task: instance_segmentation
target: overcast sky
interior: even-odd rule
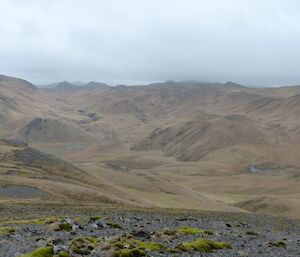
[[[88,81],[92,80],[115,84],[126,83],[132,84],[168,80],[193,80],[217,82],[234,81],[248,85],[265,85],[300,84],[300,1],[294,0],[88,0],[0,0],[0,73],[24,78],[34,83],[46,83],[63,80],[78,81]]]

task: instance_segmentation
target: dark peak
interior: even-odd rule
[[[90,89],[99,88],[104,88],[108,87],[108,85],[104,83],[92,81],[90,81],[87,85],[86,83],[86,87]]]
[[[93,89],[109,87],[107,84],[93,81],[91,81],[88,83],[87,84],[82,82],[77,82],[61,81],[63,82],[48,84],[41,87],[50,89],[59,90],[80,90],[89,89],[89,90]]]
[[[243,86],[234,82],[230,81],[226,82],[224,85],[225,87],[238,88],[242,88]]]
[[[69,89],[77,87],[77,86],[67,81],[62,81],[64,82],[59,82],[56,86],[56,88],[61,89]]]
[[[34,85],[27,81],[22,79],[8,76],[4,75],[0,75],[0,83],[2,82],[11,84],[15,85],[19,87],[25,88],[33,90],[37,89],[36,88]]]

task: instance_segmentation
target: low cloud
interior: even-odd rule
[[[147,1],[133,0],[123,1],[119,0],[105,1],[89,0],[85,1],[75,0],[55,0],[51,1],[23,0],[1,0],[0,5],[0,73],[22,77],[36,83],[45,83],[62,80],[81,81],[95,80],[113,84],[126,83],[144,83],[171,79],[175,80],[224,81],[231,80],[250,85],[265,85],[296,84],[300,82],[300,74],[298,70],[300,55],[300,15],[299,17],[300,5],[299,1],[280,0],[266,1],[250,0],[177,0],[159,0]]]

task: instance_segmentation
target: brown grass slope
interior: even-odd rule
[[[27,143],[34,143],[54,141],[61,142],[70,142],[74,141],[87,142],[91,142],[98,138],[92,134],[91,134],[79,126],[69,121],[65,121],[60,119],[42,118],[35,118],[24,126],[19,129],[17,134],[15,137],[18,139]]]
[[[144,206],[138,198],[131,200],[132,196],[126,193],[121,191],[113,186],[109,187],[105,181],[96,178],[79,168],[54,156],[35,149],[30,147],[25,143],[15,140],[0,140],[0,201],[5,202],[22,203],[26,202],[71,203],[97,204],[102,203],[123,203]]]
[[[133,150],[149,150],[153,149],[158,150],[163,150],[168,155],[174,155],[178,160],[187,161],[195,161],[202,158],[211,152],[230,146],[235,145],[244,144],[260,146],[269,144],[271,142],[271,138],[269,134],[256,126],[252,121],[241,115],[236,115],[220,116],[214,115],[208,118],[206,114],[205,117],[184,123],[174,127],[160,128],[156,129],[145,139],[131,148]]]
[[[170,81],[143,86],[122,86],[112,87],[94,82],[88,87],[75,87],[66,86],[61,89],[37,89],[28,82],[10,77],[0,76],[0,138],[18,138],[29,143],[31,148],[7,146],[1,145],[2,157],[1,181],[5,184],[11,184],[37,188],[43,191],[40,196],[29,200],[39,201],[46,196],[47,201],[70,202],[91,202],[112,201],[135,205],[200,209],[204,210],[251,211],[297,217],[300,212],[300,181],[299,112],[300,108],[298,87],[270,88],[247,88],[231,82],[224,84],[217,83],[177,82]],[[40,152],[34,149],[52,154],[50,159],[56,157],[73,165],[66,168],[58,162],[35,162],[29,158],[31,154],[39,156]],[[2,196],[0,191],[0,201],[29,201],[22,199]],[[7,193],[14,189],[19,192],[24,192],[25,188],[10,188],[1,191]],[[31,164],[18,158],[20,154],[29,160]],[[34,189],[27,189],[34,193]]]

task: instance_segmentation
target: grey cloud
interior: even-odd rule
[[[297,69],[300,55],[300,2],[291,0],[226,0],[157,0],[149,1],[133,0],[123,1],[119,0],[105,1],[89,0],[85,1],[75,0],[55,0],[51,1],[23,0],[1,0],[0,5],[0,72],[10,75],[20,76],[36,83],[45,83],[61,80],[83,81],[94,80],[115,84],[122,83],[145,83],[154,81],[171,79],[178,80],[223,81],[232,80],[243,84],[262,85],[295,84],[300,83],[300,74]]]

